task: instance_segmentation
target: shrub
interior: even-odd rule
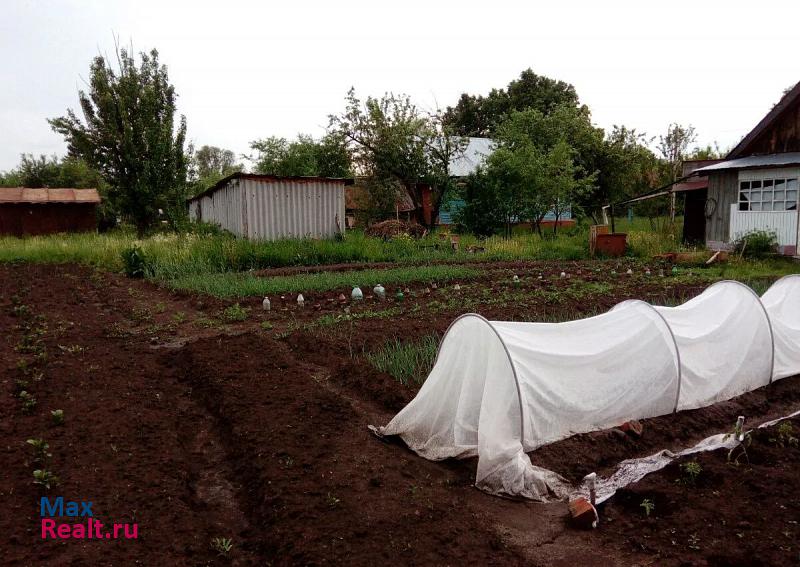
[[[777,235],[774,231],[758,230],[753,230],[739,236],[734,243],[734,251],[746,257],[760,258],[776,253],[778,244]]]
[[[142,278],[151,274],[152,272],[144,252],[139,246],[135,245],[131,247],[124,249],[121,254],[122,256],[124,271],[128,277],[137,278]]]

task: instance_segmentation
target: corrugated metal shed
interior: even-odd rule
[[[51,188],[35,188],[18,187],[14,188],[0,188],[0,203],[100,203],[101,200],[97,189]]]
[[[331,237],[344,230],[345,214],[344,186],[352,184],[352,180],[314,177],[289,177],[236,173],[222,180],[211,188],[188,201],[190,217],[194,220],[212,222],[237,235],[252,239],[273,240],[284,238],[318,238]]]

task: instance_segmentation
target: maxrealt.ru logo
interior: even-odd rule
[[[95,518],[91,501],[70,501],[58,496],[52,501],[46,497],[42,497],[40,501],[41,531],[41,539],[138,539],[138,524],[112,524],[106,525]],[[54,518],[68,518],[69,520],[58,521]]]

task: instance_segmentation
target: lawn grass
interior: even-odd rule
[[[469,266],[433,265],[435,266],[412,266],[387,269],[372,269],[341,272],[324,272],[274,277],[259,277],[249,273],[236,273],[232,272],[201,274],[195,274],[167,280],[165,284],[171,288],[205,293],[222,298],[228,298],[252,296],[266,296],[283,293],[340,290],[348,296],[353,286],[358,285],[365,294],[371,292],[371,288],[380,283],[386,286],[402,284],[414,281],[434,281],[441,282],[478,277],[482,270]]]

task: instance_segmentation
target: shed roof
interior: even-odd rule
[[[18,187],[16,188],[0,188],[0,204],[5,203],[30,203],[34,204],[57,203],[96,204],[102,202],[98,190],[93,188],[85,189],[63,188],[34,188]]]
[[[731,159],[738,158],[748,153],[748,149],[753,142],[780,117],[784,110],[791,106],[800,96],[800,81],[796,85],[783,95],[781,99],[767,114],[727,155],[725,159]]]
[[[211,194],[229,182],[236,179],[248,179],[264,181],[289,181],[301,183],[318,182],[340,182],[344,185],[352,185],[355,179],[349,178],[337,178],[310,176],[282,176],[262,174],[256,174],[236,172],[222,179],[212,186],[191,198],[187,199],[187,203],[202,198]]]
[[[694,170],[691,175],[702,175],[714,172],[727,170],[750,169],[773,167],[780,167],[800,164],[800,152],[787,152],[774,154],[748,156],[736,159],[730,159],[711,165]]]

